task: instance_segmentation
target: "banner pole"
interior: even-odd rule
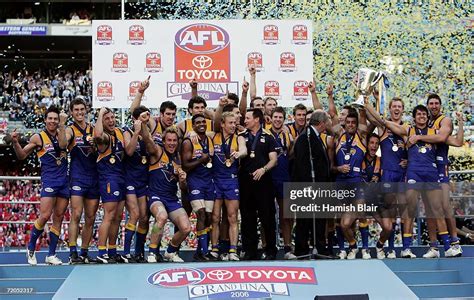
[[[121,19],[122,21],[125,20],[125,0],[121,0]],[[125,113],[124,108],[121,108],[121,123],[122,127],[125,126]]]

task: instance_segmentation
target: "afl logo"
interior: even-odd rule
[[[189,53],[202,54],[208,54],[220,51],[227,47],[229,43],[229,35],[225,30],[215,25],[201,23],[199,24],[193,24],[183,28],[176,33],[175,40],[176,46]]]
[[[108,25],[99,25],[97,28],[97,33],[96,44],[103,45],[109,45],[114,43],[113,39],[112,38],[112,27]]]
[[[303,80],[299,80],[294,82],[294,99],[297,100],[306,100],[306,99],[309,95],[309,84],[308,82]]]
[[[279,82],[275,81],[266,81],[264,85],[264,95],[266,96],[279,97],[280,95],[280,89]]]
[[[263,31],[263,38],[262,43],[265,44],[270,45],[274,45],[280,43],[279,36],[279,30],[277,26],[275,25],[265,25]]]
[[[118,72],[120,73],[129,71],[128,64],[128,54],[119,52],[120,53],[114,53],[113,58],[112,69],[110,69],[114,72]]]
[[[129,38],[127,42],[128,43],[132,45],[141,45],[146,43],[145,39],[144,38],[145,34],[144,27],[140,25],[133,25],[129,27]]]
[[[259,52],[249,52],[247,56],[247,67],[248,69],[252,67],[253,67],[257,70],[255,71],[260,71],[264,70],[263,65],[263,55]]]
[[[108,81],[100,81],[97,85],[97,97],[96,95],[97,100],[102,101],[110,101],[114,99],[113,94],[112,83]]]
[[[174,288],[197,284],[204,280],[207,275],[201,270],[193,268],[184,267],[182,268],[173,268],[165,269],[155,273],[151,274],[148,278],[148,283],[162,287]]]
[[[148,72],[160,72],[163,70],[162,67],[162,58],[160,53],[154,52],[150,52],[146,54],[146,64],[145,71]]]
[[[296,71],[295,56],[295,54],[291,52],[282,52],[280,56],[280,66],[279,70],[285,72],[291,72]]]
[[[293,27],[293,36],[292,43],[298,45],[306,44],[309,42],[308,37],[308,33],[307,26],[303,25],[296,25],[294,26]]]

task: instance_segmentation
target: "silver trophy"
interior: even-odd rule
[[[377,82],[383,77],[383,73],[375,71],[371,69],[366,68],[362,68],[358,70],[354,83],[356,87],[356,101],[350,104],[359,107],[364,107],[364,97],[371,94]]]

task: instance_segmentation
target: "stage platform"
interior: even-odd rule
[[[24,264],[5,264],[0,266],[0,299],[155,299],[285,299],[289,300],[300,299],[336,299],[474,299],[474,257],[434,259],[357,260],[261,261],[187,263],[179,264],[173,263],[114,265],[39,266],[33,267]],[[321,296],[337,296],[339,298],[325,298]],[[367,295],[367,297],[357,298],[356,295]],[[1,258],[7,253],[0,253]]]

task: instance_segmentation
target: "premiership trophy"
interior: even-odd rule
[[[356,87],[356,101],[350,104],[357,107],[364,107],[364,97],[370,95],[378,81],[384,77],[383,73],[375,71],[371,69],[366,68],[362,68],[358,70],[354,83]]]

